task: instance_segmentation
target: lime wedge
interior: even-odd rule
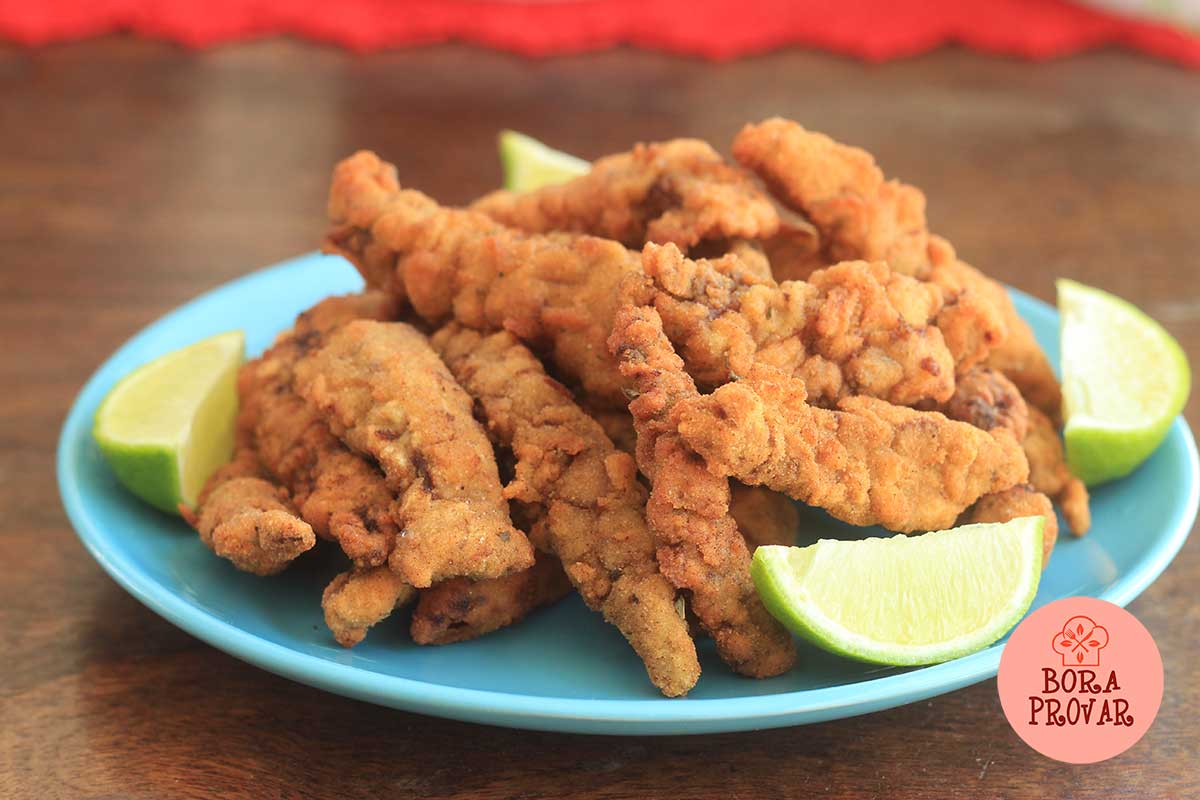
[[[1190,370],[1181,346],[1156,322],[1128,302],[1100,290],[1068,280],[1057,281],[1060,314],[1066,454],[1070,469],[1089,486],[1127,475],[1148,458],[1164,439],[1173,421],[1186,404],[1190,387]]]
[[[982,649],[1011,629],[1028,609],[1037,590],[1041,572],[1043,518],[1036,515],[1002,523],[975,524],[913,537],[901,535],[855,541],[822,540],[808,547],[763,546],[755,551],[750,572],[766,608],[792,631],[823,649],[862,661],[891,665],[917,665],[946,661]]]
[[[236,376],[244,357],[244,334],[240,331],[225,332],[165,355],[142,366],[123,378],[102,401],[94,420],[93,437],[121,483],[140,498],[162,510],[176,514],[179,502],[194,506],[198,494],[208,476],[231,457],[237,408]]]
[[[562,183],[587,173],[591,166],[588,162],[571,155],[553,149],[533,138],[511,130],[504,130],[498,136],[499,154],[504,174],[504,188],[510,191],[521,192],[531,191],[547,185]]]

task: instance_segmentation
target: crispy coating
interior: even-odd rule
[[[562,184],[550,185],[527,193],[496,191],[478,200],[473,207],[508,226],[533,233],[572,231],[616,240],[637,248],[646,242],[671,243],[686,248],[708,239],[733,238],[757,239],[772,235],[779,224],[773,202],[749,174],[727,163],[707,142],[694,139],[678,139],[665,142],[637,145],[630,151],[597,159],[588,173]]]
[[[490,443],[472,413],[472,400],[455,381],[423,335],[407,324],[357,320],[336,330],[321,349],[308,354],[295,368],[293,387],[351,449],[376,459],[400,502],[394,513],[403,530],[389,559],[392,568],[419,589],[452,577],[495,578],[533,565],[532,549],[526,536],[512,526]]]
[[[311,527],[297,516],[287,499],[287,491],[261,478],[261,468],[252,450],[240,448],[230,463],[219,469],[206,483],[195,511],[180,506],[182,516],[198,533],[202,541],[217,555],[230,561],[240,570],[263,576],[279,573],[295,558],[315,545],[315,536]]]
[[[1051,368],[1027,324],[1020,318],[1004,288],[958,258],[947,241],[929,233],[925,215],[925,199],[918,189],[893,180],[886,181],[869,153],[808,131],[793,122],[777,118],[745,127],[733,143],[734,158],[760,175],[789,206],[806,214],[818,230],[826,263],[852,259],[885,260],[895,271],[934,283],[944,291],[947,301],[938,322],[961,373],[982,361],[1007,374],[1028,401],[1058,418],[1062,392]]]
[[[771,264],[761,243],[755,240],[737,239],[733,240],[716,240],[688,249],[689,258],[715,260],[725,256],[733,256],[740,270],[757,282],[772,283],[775,279]]]
[[[416,591],[386,565],[345,572],[337,575],[324,591],[322,601],[325,620],[336,641],[344,647],[353,647],[365,637],[368,629],[388,617],[394,610],[411,602],[416,595]]]
[[[557,602],[570,592],[571,586],[558,559],[544,553],[537,553],[535,564],[528,569],[498,578],[479,581],[457,578],[442,582],[422,592],[413,614],[410,630],[413,641],[422,645],[441,645],[473,639],[520,621],[537,608]]]
[[[937,321],[960,372],[973,367],[1004,341],[1007,331],[1002,309],[995,306],[990,287],[963,286],[959,278],[934,268],[930,236],[925,217],[925,198],[916,188],[894,181],[886,181],[869,153],[836,142],[821,134],[809,132],[795,123],[777,118],[745,127],[734,143],[735,158],[760,174],[788,205],[807,214],[817,230],[817,246],[825,263],[856,259],[883,260],[896,272],[932,282],[943,290],[947,301]],[[801,264],[814,260],[801,249]]]
[[[928,396],[944,401],[952,391],[954,365],[937,329],[926,324],[937,311],[940,293],[871,265],[840,266],[821,272],[820,285],[798,284],[779,289],[733,255],[710,262],[685,259],[675,246],[648,245],[642,258],[613,241],[569,234],[525,235],[503,228],[484,215],[443,208],[416,192],[384,191],[377,177],[393,171],[373,154],[359,153],[336,168],[330,208],[347,216],[335,217],[328,248],[351,257],[372,285],[390,286],[430,323],[450,318],[477,330],[508,330],[537,350],[548,353],[567,378],[578,380],[595,402],[620,407],[626,386],[604,346],[620,297],[640,306],[656,293],[671,339],[680,342],[687,366],[709,386],[728,379],[731,361],[759,356],[798,368],[814,399],[864,391],[907,403]],[[393,254],[385,275],[373,266],[384,249]],[[737,313],[711,313],[733,305]]]
[[[847,395],[867,395],[906,405],[928,400],[943,402],[954,392],[954,363],[938,329],[928,324],[941,308],[941,296],[933,287],[892,272],[883,263],[847,262],[813,273],[807,282],[765,283],[744,272],[738,259],[727,257],[714,261],[687,259],[673,246],[646,245],[641,263],[647,280],[657,291],[654,301],[669,339],[677,344],[690,373],[706,386],[718,386],[734,375],[747,373],[754,362],[771,364],[803,380],[811,402],[827,405]]]
[[[1003,491],[982,497],[964,516],[960,523],[1001,523],[1028,516],[1040,516],[1044,517],[1042,567],[1046,567],[1058,535],[1058,524],[1051,500],[1028,484],[1020,484]]]
[[[579,381],[587,394],[612,407],[624,406],[623,381],[609,358],[605,344],[618,303],[619,288],[627,275],[640,272],[640,258],[615,241],[571,234],[525,235],[502,226],[482,213],[441,207],[419,192],[399,190],[393,167],[369,152],[360,152],[340,163],[334,173],[329,206],[333,224],[324,249],[344,255],[356,265],[370,286],[383,288],[408,301],[424,320],[437,324],[452,318],[476,330],[509,330],[537,350],[548,353],[566,376]]]
[[[795,544],[799,525],[799,513],[793,501],[786,496],[763,487],[744,485],[733,480],[730,485],[731,493],[730,511],[750,551],[764,545],[781,545],[790,546]]]
[[[971,353],[970,363],[982,363],[1005,374],[1016,385],[1027,402],[1050,414],[1056,420],[1060,417],[1062,398],[1060,385],[1047,358],[1035,339],[1032,329],[1019,315],[1006,289],[974,267],[959,259],[949,242],[935,235],[930,237],[928,252],[931,267],[928,280],[956,299],[942,316],[958,315],[957,319],[939,323],[949,343],[954,339],[960,348]],[[1003,336],[996,337],[997,330],[1004,330]]]
[[[267,472],[291,491],[295,505],[319,537],[336,540],[346,554],[359,568],[383,564],[391,552],[398,529],[391,516],[395,498],[377,467],[347,449],[333,434],[326,423],[291,390],[294,366],[305,353],[320,345],[326,335],[341,324],[357,318],[388,319],[396,314],[393,300],[381,292],[327,298],[299,316],[292,330],[281,335],[273,346],[259,358],[245,364],[239,375],[240,414],[238,430],[246,430]]]
[[[1055,499],[1060,505],[1069,530],[1074,536],[1082,536],[1090,527],[1089,494],[1083,482],[1073,475],[1065,461],[1063,446],[1056,427],[1050,417],[1035,407],[1030,407],[1029,412],[1029,430],[1022,444],[1030,465],[1030,483],[1038,490]]]
[[[701,457],[684,445],[675,428],[672,414],[677,403],[697,395],[696,387],[664,334],[657,313],[647,307],[626,306],[618,313],[609,345],[624,374],[632,380],[639,394],[630,404],[638,435],[636,460],[653,485],[645,512],[656,542],[660,571],[677,587],[690,593],[689,605],[703,629],[714,638],[719,655],[737,672],[757,678],[780,674],[792,666],[796,654],[790,637],[762,605],[749,574],[750,554],[729,511],[730,491],[728,480],[709,471]]]
[[[723,386],[710,395],[682,401],[677,414],[679,436],[706,460],[711,469],[751,485],[765,485],[855,525],[879,525],[902,533],[950,528],[961,513],[983,495],[1006,489],[1028,479],[1028,466],[1019,444],[1006,430],[998,429],[990,434],[936,412],[922,412],[867,397],[851,397],[841,400],[834,411],[814,407],[805,402],[803,385],[769,366],[757,365],[743,380]]]
[[[1027,406],[1019,391],[1003,373],[986,367],[977,366],[957,378],[954,394],[942,409],[948,418],[966,422],[987,432],[1001,427],[1009,430],[1017,441],[1024,440],[1028,431],[1029,415]]]
[[[645,498],[632,457],[616,449],[599,425],[575,403],[569,391],[548,376],[534,355],[506,331],[488,336],[452,324],[437,333],[431,341],[453,373],[481,407],[491,433],[501,445],[511,448],[516,459],[515,476],[504,492],[521,506],[532,523],[531,536],[554,552],[585,602],[621,631],[644,662],[652,682],[669,697],[685,694],[699,678],[699,664],[684,620],[678,615],[676,589],[659,573],[653,541],[644,517]]]
[[[756,125],[746,125],[736,137],[732,147],[735,160],[757,173],[788,206],[805,214],[820,232],[826,263],[853,260],[885,261],[901,274],[920,276],[926,265],[926,249],[929,236],[925,221],[925,198],[917,189],[896,181],[886,181],[869,152],[843,145],[824,135],[808,131],[796,123],[774,117]]]

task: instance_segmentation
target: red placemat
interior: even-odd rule
[[[1111,43],[1128,47],[1193,67],[1200,67],[1200,36],[1162,23],[1122,17],[1062,0],[718,0],[703,3],[674,0],[578,0],[574,2],[479,2],[475,0],[91,0],[0,0],[0,37],[31,46],[122,31],[198,47],[265,36],[292,34],[361,51],[456,40],[537,56],[601,49],[621,44],[722,59],[793,45],[821,48],[874,61],[915,54],[951,42],[990,52],[1041,60]]]

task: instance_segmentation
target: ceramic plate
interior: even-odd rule
[[[341,567],[335,554],[312,552],[279,577],[264,579],[244,574],[210,554],[184,522],[143,505],[119,486],[91,440],[90,427],[97,405],[118,378],[150,359],[220,331],[244,328],[250,353],[258,353],[305,308],[326,295],[358,290],[362,281],[342,259],[310,254],[233,281],[184,305],[141,331],[107,360],[85,386],[67,417],[58,448],[58,477],[64,505],[85,546],[112,577],[145,605],[191,634],[239,658],[296,681],[366,701],[415,712],[496,725],[583,733],[670,734],[745,730],[810,723],[856,715],[917,701],[989,678],[996,673],[1002,645],[941,665],[911,669],[882,668],[856,663],[802,646],[797,669],[774,679],[753,681],[730,674],[707,642],[701,645],[702,679],[687,699],[663,699],[647,680],[641,664],[619,634],[573,596],[511,628],[471,642],[442,647],[417,647],[407,640],[405,619],[389,619],[352,651],[335,645],[324,625],[319,604],[322,587]],[[1061,537],[1041,583],[1033,608],[1065,596],[1090,595],[1125,606],[1158,576],[1181,547],[1195,520],[1198,491],[1197,455],[1192,434],[1180,418],[1156,454],[1133,475],[1093,492],[1093,530],[1084,538]],[[1057,315],[1051,307],[1014,291],[1017,306],[1050,354],[1057,354]],[[823,536],[856,537],[880,532],[851,528],[803,508],[801,544]]]

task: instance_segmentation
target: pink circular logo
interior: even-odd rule
[[[998,688],[1003,711],[1016,733],[1035,750],[1058,761],[1082,764],[1106,760],[1120,754],[1137,742],[1151,725],[1161,704],[1164,680],[1161,656],[1149,632],[1133,615],[1112,603],[1094,598],[1080,597],[1057,600],[1037,610],[1019,624],[1004,647],[999,667]]]

